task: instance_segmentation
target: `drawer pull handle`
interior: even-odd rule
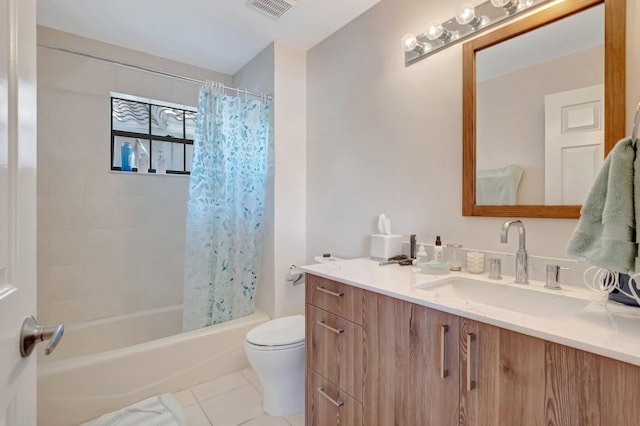
[[[441,379],[445,379],[448,375],[448,371],[445,364],[446,353],[445,349],[446,343],[445,344],[446,338],[446,334],[448,333],[449,329],[448,325],[444,325],[440,327],[440,375]]]
[[[321,386],[316,388],[319,393],[328,400],[332,403],[337,407],[342,407],[340,406],[344,405],[344,402],[339,400],[335,400],[328,395],[328,394],[324,392],[324,388]]]
[[[340,328],[335,328],[328,325],[322,320],[317,320],[317,324],[337,334],[340,334],[344,332],[344,330]]]
[[[476,385],[472,378],[472,371],[471,373],[472,365],[471,358],[472,350],[471,346],[474,339],[475,339],[475,335],[472,333],[468,333],[466,336],[467,350],[467,354],[466,371],[467,369],[466,385],[467,391],[470,392],[474,389]]]
[[[316,290],[336,297],[340,297],[344,295],[343,291],[339,293],[328,290],[323,287],[316,287]]]

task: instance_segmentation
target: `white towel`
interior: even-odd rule
[[[503,168],[484,170],[477,171],[476,188],[476,205],[517,205],[517,191],[523,172],[523,168],[516,165],[510,165]]]
[[[104,415],[91,421],[84,423],[81,426],[182,426],[186,425],[183,411],[176,399],[171,393],[164,393],[144,400],[119,410]]]

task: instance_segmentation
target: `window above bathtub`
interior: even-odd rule
[[[160,156],[166,160],[166,174],[189,174],[192,160],[196,118],[196,107],[180,105],[163,101],[149,99],[133,95],[111,92],[111,170],[122,171],[122,146],[128,142],[134,155],[129,157],[133,172],[139,172],[139,160],[141,156],[148,159],[148,173],[156,173]]]

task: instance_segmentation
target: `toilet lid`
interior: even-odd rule
[[[267,346],[281,346],[294,344],[304,341],[305,337],[305,320],[303,315],[295,315],[293,316],[283,317],[266,322],[254,328],[247,333],[246,340],[254,345]]]

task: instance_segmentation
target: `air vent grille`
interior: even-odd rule
[[[294,0],[249,0],[247,4],[252,8],[275,19],[279,18],[290,9],[298,3]]]

